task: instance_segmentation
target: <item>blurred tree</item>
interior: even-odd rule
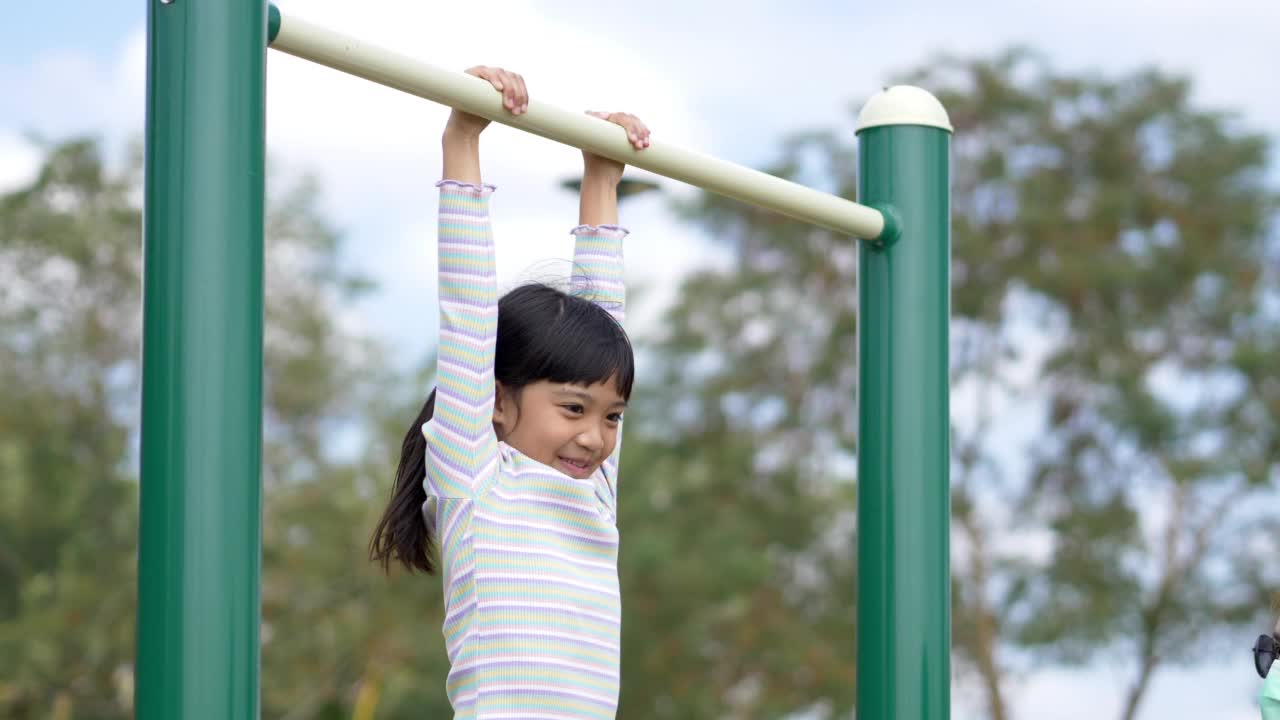
[[[449,667],[441,633],[443,610],[439,577],[413,576],[394,568],[389,579],[367,559],[370,534],[386,503],[400,450],[400,441],[430,388],[425,371],[414,378],[395,377],[390,371],[374,369],[361,382],[371,390],[357,405],[368,409],[362,422],[352,422],[343,432],[355,434],[363,448],[357,462],[336,465],[320,457],[303,463],[327,468],[317,476],[304,469],[270,492],[269,523],[264,530],[264,716],[283,719],[322,718],[387,719],[453,716],[444,688]],[[416,387],[421,395],[404,392]]]
[[[1275,502],[1280,386],[1267,371],[1280,345],[1276,248],[1269,230],[1278,200],[1266,181],[1266,143],[1229,116],[1195,108],[1186,81],[1147,71],[1115,79],[1060,74],[1032,53],[1018,51],[989,60],[943,58],[904,78],[937,92],[956,123],[953,291],[953,622],[960,677],[983,694],[991,718],[1009,718],[1008,683],[1037,662],[1083,662],[1099,653],[1126,653],[1136,673],[1122,716],[1133,718],[1157,669],[1203,656],[1221,629],[1257,616],[1280,577],[1260,559],[1280,552],[1266,509]],[[624,718],[848,717],[854,703],[856,393],[854,241],[706,195],[682,211],[733,252],[730,266],[691,276],[661,332],[639,344],[647,361],[629,417],[621,486]],[[0,201],[0,505],[0,714],[8,717],[111,718],[131,715],[136,512],[140,163],[136,151],[119,170],[103,165],[96,142],[81,140],[50,146],[37,178]],[[320,213],[315,184],[273,181],[268,216],[263,672],[263,715],[272,718],[448,717],[438,578],[383,577],[364,560],[369,532],[386,498],[403,433],[430,385],[426,373],[404,378],[382,361],[388,355],[345,318],[345,304],[367,286],[338,263],[339,236]],[[852,198],[856,163],[851,133],[811,132],[789,137],[771,171]],[[1029,451],[1010,441],[1010,425],[1032,428]]]
[[[1127,654],[1136,674],[1121,717],[1132,718],[1159,664],[1202,659],[1215,631],[1251,618],[1266,604],[1260,591],[1280,580],[1261,560],[1277,550],[1274,533],[1259,533],[1261,501],[1275,502],[1280,387],[1262,361],[1277,350],[1276,250],[1268,233],[1278,198],[1266,181],[1267,144],[1228,115],[1195,108],[1187,81],[1149,70],[1114,79],[1059,74],[1036,54],[1018,49],[992,59],[942,58],[902,78],[936,92],[955,123],[953,309],[953,628],[961,678],[971,678],[995,720],[1010,717],[1007,692],[1014,646],[1054,662],[1081,662],[1099,652]],[[705,194],[683,212],[734,253],[730,265],[691,276],[648,353],[656,365],[631,415],[621,502],[626,610],[624,717],[776,717],[807,708],[847,716],[853,700],[854,541],[851,494],[855,452],[855,254],[852,240]],[[810,132],[789,138],[771,172],[848,197],[855,195],[853,133]],[[1042,428],[1030,449],[1010,445],[1013,425]]]
[[[107,173],[92,141],[74,141],[50,148],[42,167],[30,185],[0,198],[0,366],[0,594],[0,715],[7,717],[126,717],[131,697],[128,668],[133,649],[133,613],[135,588],[136,468],[131,465],[131,416],[136,415],[139,291],[139,220],[132,194],[139,180],[135,162],[122,173]]]
[[[1099,651],[1127,654],[1136,671],[1120,715],[1132,719],[1158,665],[1202,659],[1217,630],[1251,618],[1262,606],[1258,580],[1267,548],[1248,542],[1256,503],[1275,496],[1276,388],[1257,360],[1276,347],[1277,323],[1264,273],[1274,274],[1275,249],[1268,233],[1278,203],[1275,191],[1266,184],[1267,143],[1227,115],[1194,108],[1187,81],[1147,70],[1118,80],[1063,76],[1032,53],[1014,52],[990,62],[967,63],[964,82],[945,81],[954,71],[920,73],[913,80],[939,87],[964,139],[956,145],[956,316],[980,319],[992,348],[984,354],[1006,369],[1036,354],[1044,356],[1028,389],[1044,412],[1045,433],[1035,445],[1028,473],[1001,481],[997,446],[979,430],[959,444],[955,498],[957,529],[966,534],[970,557],[960,582],[972,657],[984,678],[995,673],[992,629],[1054,661],[1083,662]],[[1052,540],[1042,557],[994,547],[993,535],[1048,534]]]
[[[622,717],[683,718],[776,718],[807,709],[813,717],[848,716],[854,700],[855,504],[855,246],[854,241],[717,197],[705,196],[685,214],[735,251],[731,267],[701,271],[687,280],[661,331],[644,350],[652,362],[633,401],[623,459],[620,511],[624,620]],[[783,162],[765,170],[852,197],[854,159],[826,134],[807,134],[786,142]],[[820,178],[806,172],[805,160],[821,161]]]
[[[440,628],[443,619],[439,579],[396,575],[391,583],[366,559],[369,536],[384,506],[399,457],[400,440],[429,390],[425,377],[404,378],[387,364],[389,349],[362,334],[346,311],[348,301],[369,285],[343,267],[338,256],[339,235],[317,209],[317,186],[307,181],[280,190],[269,184],[266,352],[266,443],[264,447],[263,715],[272,718],[350,718],[356,705],[380,718],[444,717],[451,713],[443,687],[448,668]]]
[[[955,315],[989,338],[994,367],[1008,369],[1042,354],[1029,390],[1043,412],[1044,431],[1024,472],[999,482],[998,439],[979,431],[958,444],[954,516],[971,555],[959,579],[965,645],[983,676],[997,671],[988,645],[1000,626],[1006,637],[1055,661],[1082,662],[1101,652],[1126,656],[1136,673],[1122,704],[1121,718],[1134,718],[1154,673],[1162,664],[1202,661],[1220,631],[1256,617],[1267,605],[1261,589],[1280,580],[1274,568],[1276,541],[1268,540],[1256,508],[1274,502],[1280,473],[1280,388],[1264,359],[1280,348],[1274,221],[1280,198],[1267,180],[1269,143],[1228,114],[1195,107],[1189,81],[1150,70],[1115,79],[1059,74],[1034,53],[1015,51],[991,61],[934,63],[911,80],[938,89],[956,124]],[[1043,554],[997,549],[993,536],[1028,533],[1052,538]]]
[[[135,148],[119,169],[104,163],[95,140],[75,140],[46,147],[47,157],[32,183],[0,198],[0,348],[0,658],[0,716],[17,718],[130,718],[136,577],[138,369],[141,313],[140,154]],[[396,377],[381,361],[386,354],[343,317],[344,307],[369,285],[338,264],[338,235],[317,210],[317,186],[308,180],[281,182],[272,174],[267,222],[267,292],[264,477],[263,703],[264,717],[346,717],[359,696],[383,718],[446,714],[444,655],[439,636],[439,592],[434,581],[396,582],[389,587],[365,559],[365,544],[390,482],[404,419],[414,417],[420,399],[391,396],[388,388],[419,384]],[[374,439],[342,452],[341,439],[365,435]]]

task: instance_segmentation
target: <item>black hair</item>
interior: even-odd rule
[[[595,384],[613,378],[619,395],[629,400],[634,378],[634,353],[624,329],[605,309],[585,297],[569,294],[544,284],[528,284],[508,292],[499,301],[494,370],[495,379],[516,396],[523,387],[542,380],[558,383]],[[433,415],[436,393],[433,389],[405,435],[389,504],[375,528],[370,544],[370,559],[389,571],[392,560],[398,560],[407,570],[433,573],[434,540],[422,514],[427,495],[424,487],[426,444],[421,428]]]

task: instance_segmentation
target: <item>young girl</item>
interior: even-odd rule
[[[370,556],[387,567],[394,557],[410,568],[432,573],[432,533],[438,533],[445,600],[443,632],[451,668],[445,687],[457,718],[614,718],[619,690],[620,605],[617,569],[616,474],[622,414],[632,389],[633,353],[623,327],[622,241],[629,232],[617,225],[616,189],[624,165],[585,152],[574,268],[570,295],[542,285],[521,286],[498,300],[488,205],[494,186],[481,184],[478,139],[488,120],[454,110],[443,133],[444,177],[438,184],[440,329],[437,385],[406,435],[392,499],[374,534]],[[528,95],[522,77],[499,68],[479,67],[466,71],[491,83],[513,115],[526,111]],[[648,146],[648,130],[637,118],[623,113],[592,113],[622,126],[637,151]]]

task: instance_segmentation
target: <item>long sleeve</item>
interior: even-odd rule
[[[426,488],[429,495],[470,499],[496,475],[498,459],[497,440],[491,423],[494,405],[494,358],[497,322],[497,295],[494,246],[489,214],[489,197],[494,188],[448,180],[440,181],[438,251],[440,333],[437,364],[437,394],[433,417],[421,428],[427,441]]]
[[[583,297],[600,306],[612,315],[621,326],[625,318],[625,293],[623,244],[630,231],[616,225],[579,225],[571,231],[575,239],[571,293]],[[617,469],[622,443],[621,427],[613,453],[604,463],[605,475],[610,484],[610,499],[611,511],[616,505],[616,485]]]
[[[625,287],[623,271],[623,243],[630,231],[615,225],[579,225],[570,232],[575,238],[573,274],[571,288],[573,294],[587,298],[607,311],[622,325],[625,318]]]

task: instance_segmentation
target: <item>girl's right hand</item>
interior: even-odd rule
[[[466,73],[486,80],[496,89],[502,93],[504,107],[514,115],[520,115],[527,111],[528,93],[522,76],[501,68],[485,66],[477,66],[466,70]],[[456,109],[453,109],[446,126],[446,134],[475,139],[490,123],[488,119]]]

